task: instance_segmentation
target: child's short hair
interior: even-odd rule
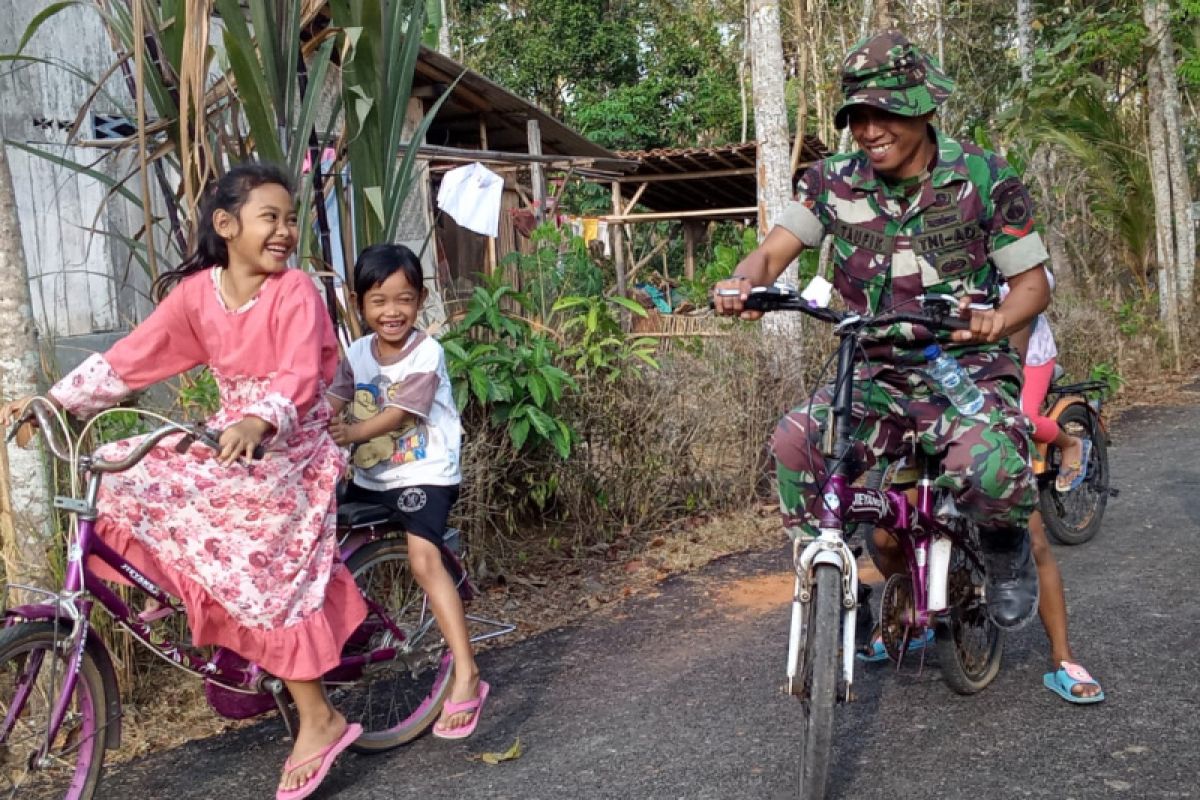
[[[363,299],[367,292],[385,281],[397,272],[402,272],[408,283],[419,291],[423,291],[423,268],[418,258],[408,247],[398,244],[377,244],[366,247],[360,254],[354,268],[353,289],[361,311]]]

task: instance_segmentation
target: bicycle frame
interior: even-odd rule
[[[977,565],[982,566],[959,534],[937,520],[934,515],[934,481],[940,470],[940,460],[924,456],[914,445],[914,455],[920,469],[916,504],[911,503],[904,492],[852,486],[847,457],[853,445],[851,434],[853,419],[853,381],[857,334],[843,323],[836,330],[840,337],[831,413],[833,424],[826,439],[825,457],[830,473],[822,491],[817,516],[818,537],[805,545],[799,538],[794,543],[793,558],[796,575],[789,640],[787,674],[790,693],[797,677],[801,644],[806,639],[804,607],[809,602],[817,565],[828,564],[842,572],[842,670],[848,701],[852,695],[858,580],[857,562],[843,535],[847,523],[864,523],[890,530],[900,540],[911,577],[916,626],[928,627],[934,616],[945,609],[944,598],[940,607],[931,607],[928,589],[931,575],[930,550],[939,537],[958,547]]]
[[[165,605],[180,609],[174,597],[105,543],[95,530],[101,473],[88,471],[92,461],[81,459],[81,471],[87,471],[88,482],[84,501],[60,496],[54,499],[54,506],[78,515],[75,535],[68,547],[66,573],[60,593],[25,587],[15,587],[47,596],[48,603],[22,605],[4,609],[5,627],[30,621],[68,622],[71,628],[65,639],[70,657],[51,714],[47,738],[38,755],[43,758],[66,718],[86,649],[91,648],[105,677],[109,719],[121,720],[120,696],[107,646],[90,632],[90,616],[97,603],[123,628],[160,658],[190,674],[226,690],[247,696],[272,697],[269,703],[251,704],[247,714],[235,713],[234,717],[253,716],[277,704],[283,682],[252,663],[222,658],[223,648],[217,648],[211,658],[203,658],[151,629],[150,624],[139,619],[115,591],[87,565],[95,557],[144,594]],[[395,660],[408,636],[371,597],[363,597],[372,613],[391,632],[395,646],[377,648],[366,654],[344,657],[328,676],[331,681],[354,681],[372,664]],[[17,692],[6,719],[0,722],[0,743],[7,741],[30,687]],[[120,745],[119,725],[107,734],[106,744],[110,749]],[[347,556],[362,542],[342,548]]]

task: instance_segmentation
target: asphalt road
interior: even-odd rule
[[[1127,414],[1116,428],[1109,460],[1120,497],[1111,502],[1099,537],[1082,547],[1057,549],[1067,586],[1076,656],[1103,682],[1109,700],[1095,707],[1072,707],[1042,687],[1047,642],[1036,624],[1010,637],[1001,675],[985,692],[972,698],[956,696],[944,685],[934,664],[897,673],[887,666],[859,670],[857,701],[839,708],[831,796],[864,800],[1053,798],[1057,800],[1200,798],[1196,775],[1200,741],[1200,707],[1195,689],[1200,593],[1189,583],[1197,573],[1196,539],[1200,523],[1200,407],[1150,409]],[[668,581],[658,597],[641,597],[597,612],[582,623],[484,653],[480,666],[494,687],[475,737],[461,744],[424,737],[405,748],[375,757],[344,756],[314,798],[376,798],[556,800],[794,798],[796,703],[780,692],[785,655],[789,592],[787,552],[775,552],[730,557],[695,575]],[[288,748],[280,723],[270,719],[256,726],[154,755],[110,773],[100,791],[104,798],[269,798]],[[469,759],[470,754],[505,750],[519,735],[525,751],[520,758],[493,767]]]

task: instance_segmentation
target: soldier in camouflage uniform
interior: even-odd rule
[[[944,456],[939,485],[954,491],[959,508],[979,522],[986,559],[989,613],[1001,627],[1017,627],[1030,619],[1037,605],[1037,585],[1026,524],[1037,494],[1028,465],[1029,430],[1019,406],[1022,366],[1005,338],[1028,324],[1050,301],[1043,263],[1048,256],[1033,223],[1031,198],[1014,170],[1000,157],[971,144],[946,137],[930,124],[934,113],[955,86],[932,59],[894,30],[859,42],[846,58],[841,81],[845,101],[834,117],[838,129],[849,125],[860,150],[820,161],[803,173],[793,202],[760,246],[713,292],[717,312],[755,318],[741,308],[751,286],[770,285],[805,247],[818,247],[827,234],[833,237],[834,285],[850,309],[872,314],[890,310],[919,311],[919,294],[954,295],[972,329],[953,333],[947,350],[965,367],[986,398],[983,410],[973,418],[962,417],[945,398],[930,391],[922,372],[924,346],[935,339],[924,327],[899,323],[870,340],[856,376],[854,404],[858,420],[854,463],[863,469],[904,455],[903,434],[913,430],[925,452]],[[785,521],[794,536],[816,535],[810,505],[827,474],[819,433],[830,417],[831,390],[828,386],[782,419],[772,442]],[[1009,296],[1000,303],[1000,282],[1010,284]],[[971,303],[996,310],[970,310]]]

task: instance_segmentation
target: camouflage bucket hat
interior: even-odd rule
[[[835,115],[835,127],[841,130],[847,126],[850,109],[858,105],[867,105],[904,116],[915,117],[932,112],[946,100],[953,91],[955,84],[942,70],[935,59],[924,53],[898,31],[889,31],[863,40],[853,47],[844,60],[841,79],[844,102]]]

